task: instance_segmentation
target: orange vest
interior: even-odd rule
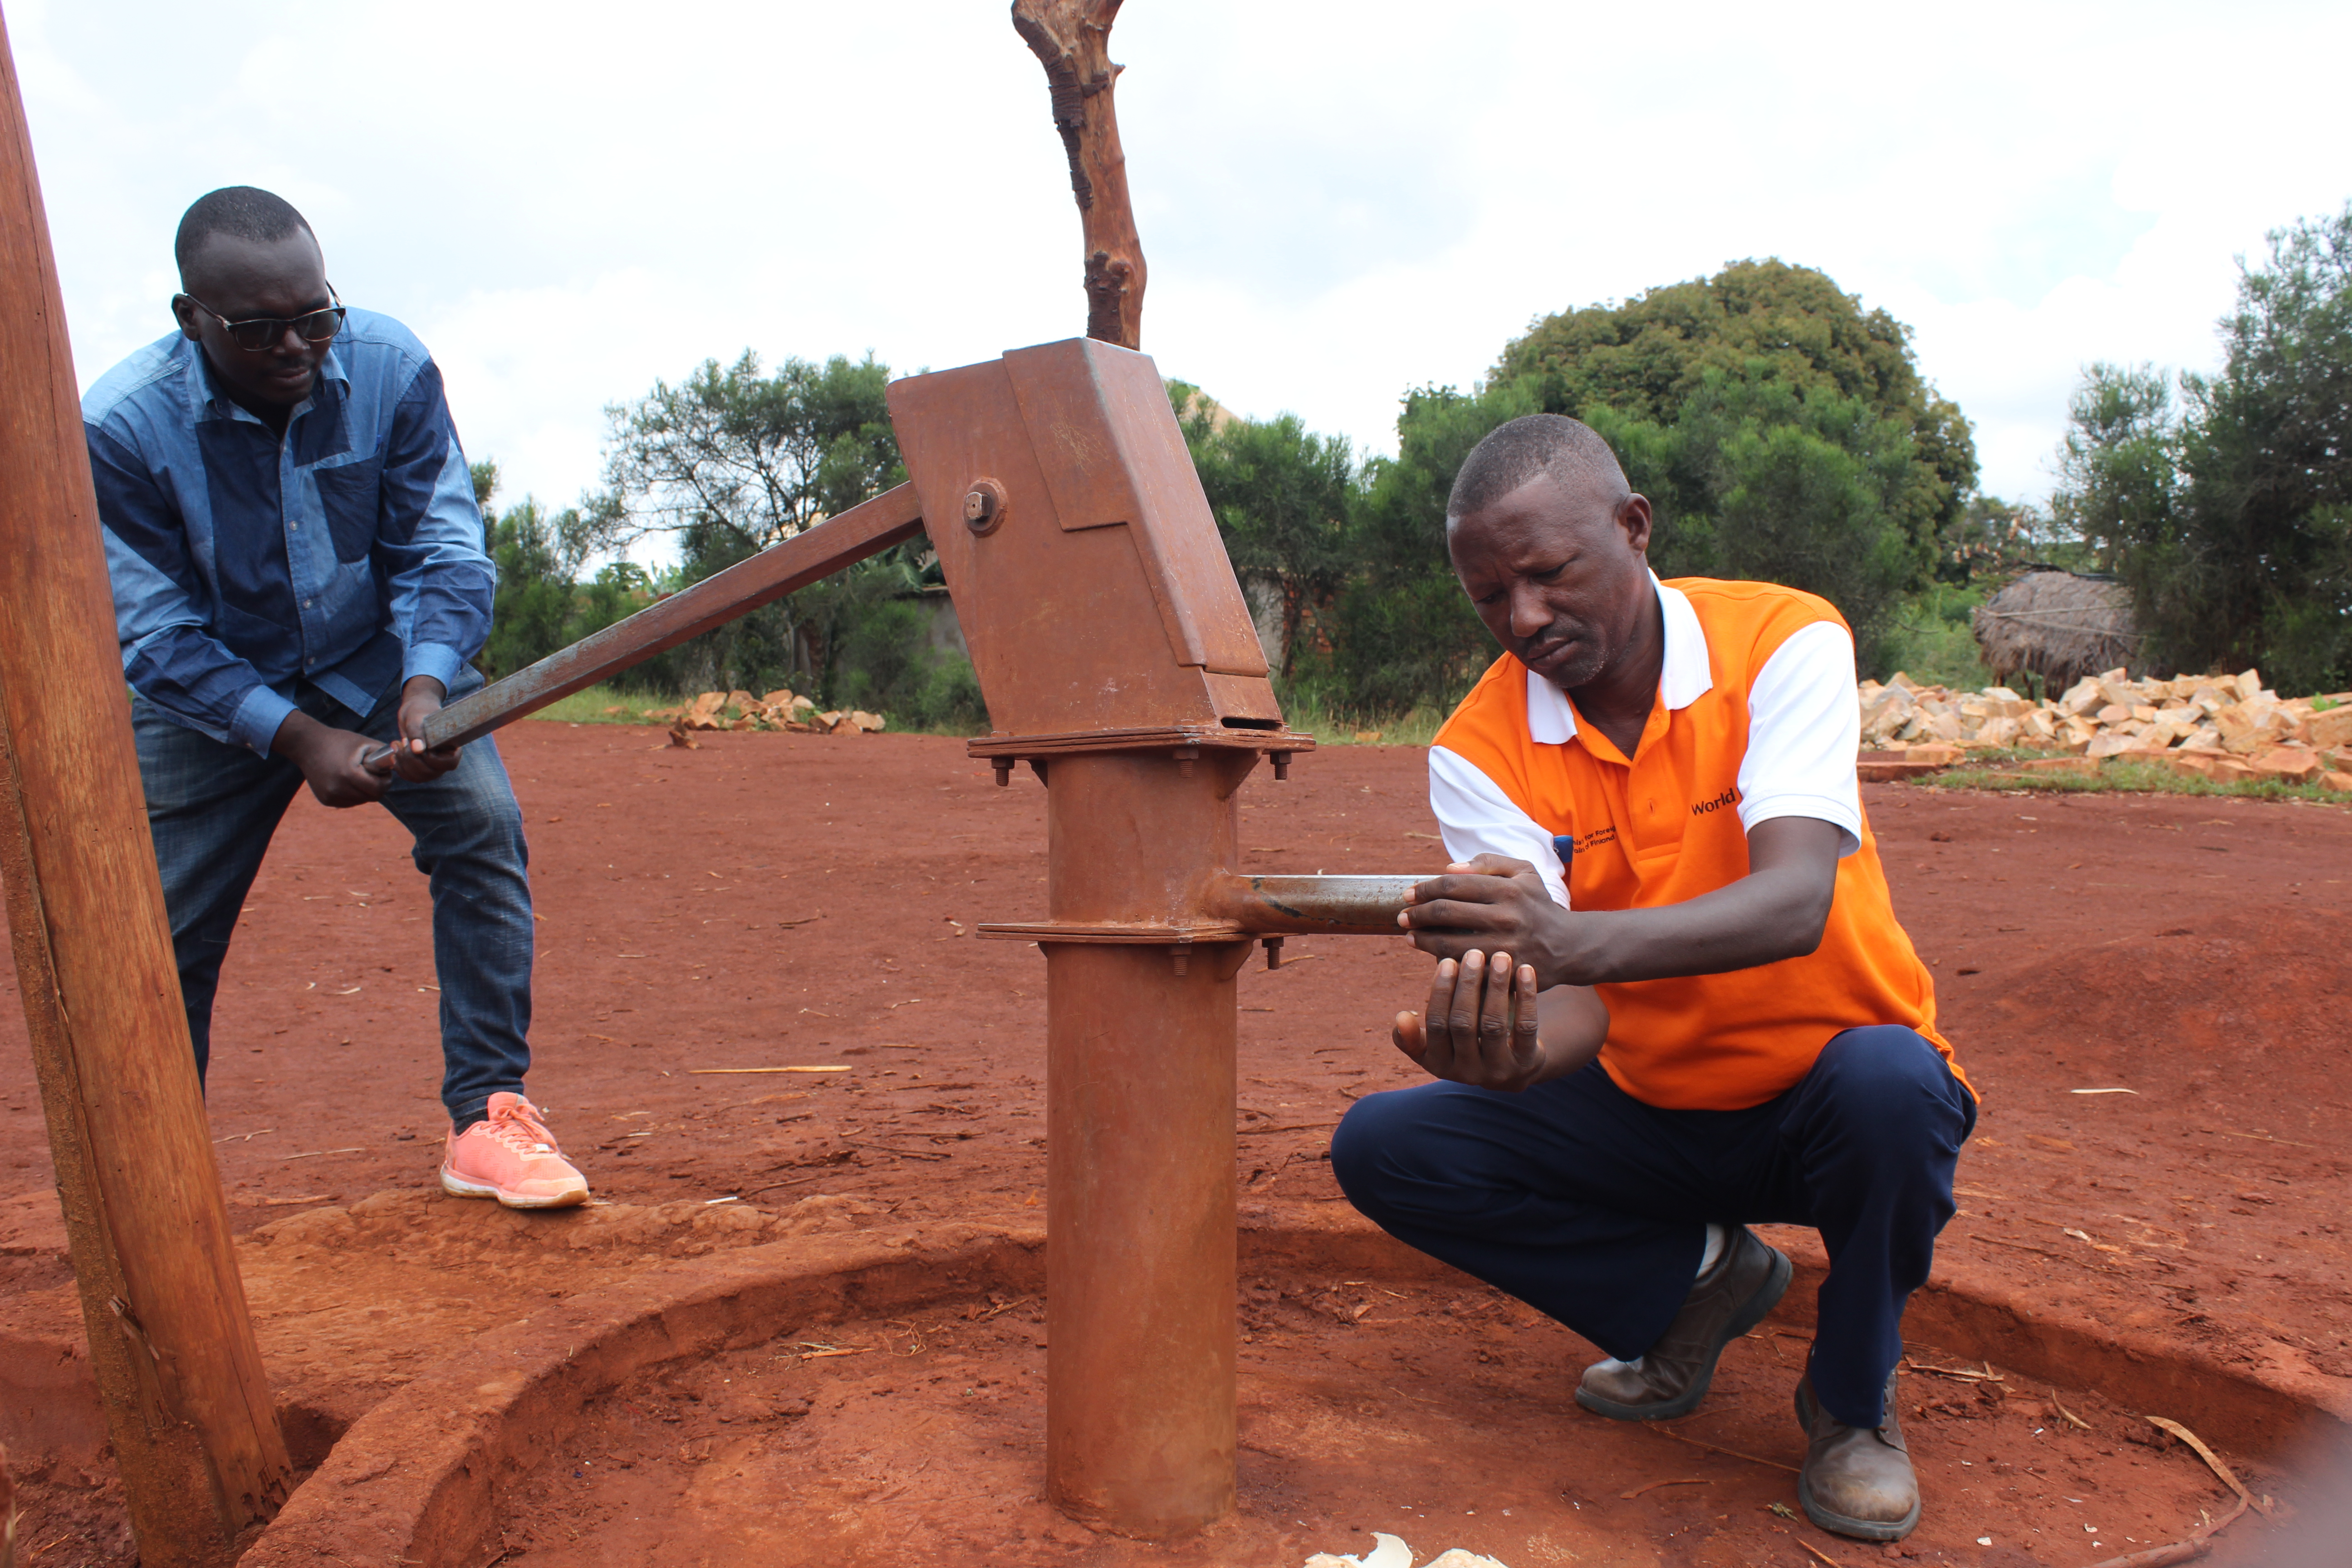
[[[1674,906],[1747,876],[1749,861],[1736,786],[1748,736],[1750,687],[1770,656],[1793,632],[1814,622],[1843,620],[1824,599],[1767,584],[1684,579],[1670,584],[1687,596],[1705,631],[1713,687],[1680,710],[1655,702],[1631,762],[1581,715],[1567,744],[1538,744],[1528,728],[1528,668],[1507,653],[1494,663],[1438,732],[1433,743],[1464,757],[1547,831],[1573,841],[1566,872],[1572,908],[1583,911]],[[1616,1083],[1637,1100],[1664,1109],[1735,1110],[1762,1103],[1798,1083],[1832,1036],[1853,1026],[1897,1024],[1916,1030],[1951,1061],[1951,1047],[1936,1030],[1932,981],[1893,911],[1889,891],[1865,816],[1858,850],[1839,860],[1832,909],[1815,952],[1729,973],[1599,984],[1612,1020],[1600,1061]]]

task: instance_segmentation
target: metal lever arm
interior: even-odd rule
[[[914,536],[923,526],[914,485],[904,484],[842,512],[440,710],[425,720],[423,737],[431,748],[467,742],[683,642]]]

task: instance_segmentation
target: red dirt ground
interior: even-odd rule
[[[1032,950],[969,937],[976,922],[1043,914],[1044,794],[1024,773],[1004,790],[951,739],[716,734],[688,752],[648,730],[523,723],[501,738],[530,820],[541,930],[532,1092],[611,1208],[528,1217],[434,1195],[438,1057],[425,898],[388,816],[296,806],[255,889],[220,994],[209,1105],[263,1345],[306,1462],[389,1390],[481,1331],[661,1257],[850,1227],[907,1237],[950,1221],[1028,1226],[1041,1219],[1043,970]],[[1145,1556],[1055,1520],[1038,1500],[1042,1363],[1021,1306],[969,1321],[949,1306],[908,1324],[793,1325],[791,1335],[893,1352],[803,1363],[753,1349],[626,1392],[583,1433],[579,1475],[542,1473],[516,1501],[515,1562],[883,1562],[914,1545],[952,1561],[981,1537],[1029,1542],[1013,1563],[1297,1563],[1308,1551],[1367,1551],[1370,1529],[1402,1534],[1423,1556],[1464,1544],[1507,1562],[1809,1562],[1796,1540],[1852,1563],[1874,1552],[1775,1514],[1801,1447],[1785,1403],[1802,1341],[1774,1324],[1732,1352],[1710,1405],[1673,1432],[1753,1459],[1585,1416],[1564,1397],[1585,1345],[1475,1286],[1265,1277],[1245,1291],[1244,1516],[1220,1538]],[[1946,1026],[1986,1100],[1937,1273],[2031,1302],[2034,1320],[2184,1348],[2352,1411],[2347,1197],[2352,815],[2332,807],[2184,797],[1958,795],[1895,784],[1864,787],[1903,918],[1937,973]],[[2053,1415],[2050,1384],[2011,1373],[2001,1402],[1922,1370],[1903,1394],[1929,1510],[1901,1553],[1928,1562],[2082,1563],[2176,1538],[2228,1498],[2186,1452],[2137,1446],[2147,1426],[2075,1379],[2056,1396],[2088,1432]],[[28,1495],[24,1533],[40,1565],[126,1562],[127,1542],[79,1364],[79,1331],[12,979],[0,1010],[0,1431]],[[1244,1223],[1335,1202],[1322,1144],[1348,1099],[1415,1077],[1385,1042],[1386,1017],[1425,984],[1423,962],[1399,941],[1323,939],[1241,982]],[[1302,757],[1286,784],[1258,772],[1243,789],[1246,865],[1271,870],[1435,870],[1418,751],[1355,746]],[[825,1500],[838,1528],[779,1556],[761,1543],[786,1494]],[[1432,1444],[1494,1478],[1477,1495],[1419,1495]],[[731,1375],[756,1394],[746,1420],[722,1421],[710,1388]],[[693,1069],[821,1064],[850,1073],[697,1076]],[[2266,1524],[2245,1521],[2213,1561],[2250,1561]],[[2293,1480],[2258,1461],[2240,1468],[2293,1500]]]

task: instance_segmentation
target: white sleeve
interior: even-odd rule
[[[1740,820],[1747,830],[1775,817],[1803,816],[1829,822],[1841,829],[1841,858],[1859,849],[1862,821],[1857,773],[1860,725],[1853,642],[1843,626],[1819,621],[1794,632],[1768,659],[1750,688],[1748,741],[1738,778]]]
[[[1465,862],[1484,852],[1533,863],[1553,899],[1564,908],[1570,906],[1563,865],[1549,832],[1521,810],[1489,777],[1461,755],[1438,746],[1429,749],[1430,801],[1447,852],[1454,862]]]

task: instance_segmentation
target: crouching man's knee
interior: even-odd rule
[[[1433,1209],[1458,1200],[1460,1184],[1471,1174],[1446,1113],[1449,1091],[1460,1092],[1455,1085],[1432,1084],[1366,1096],[1350,1106],[1333,1133],[1330,1151],[1334,1177],[1349,1201],[1361,1212],[1384,1226],[1395,1221],[1427,1222]]]
[[[1955,1151],[1972,1128],[1977,1111],[1974,1099],[1934,1045],[1912,1029],[1895,1025],[1849,1029],[1834,1037],[1823,1049],[1812,1074],[1822,1109],[1831,1111],[1857,1133],[1895,1149],[1920,1142],[1947,1142]]]
[[[1383,1170],[1383,1152],[1390,1147],[1397,1119],[1391,1110],[1380,1103],[1398,1097],[1390,1093],[1366,1096],[1351,1105],[1332,1134],[1329,1153],[1334,1177],[1350,1203],[1361,1211],[1379,1190],[1388,1184],[1389,1173]]]

